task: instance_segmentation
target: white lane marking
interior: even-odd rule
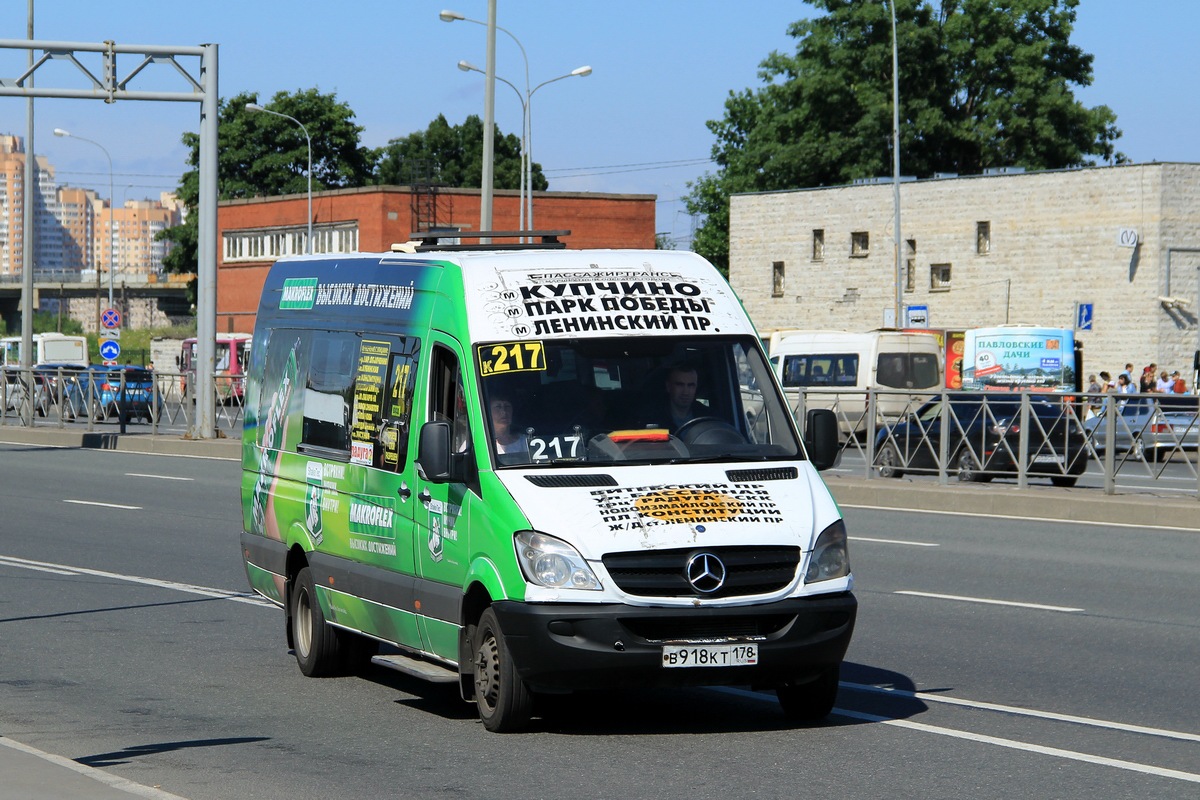
[[[1186,741],[1200,742],[1200,734],[1196,734],[1165,729],[1147,727],[1093,718],[1070,715],[958,698],[926,692],[916,692],[892,688],[846,682],[841,682],[840,686],[851,690],[918,699],[923,701],[953,705],[982,710],[996,711],[1017,716],[1024,716],[1121,731]]]
[[[194,478],[186,477],[181,477],[162,475],[157,475],[138,473],[125,473],[126,476],[134,477],[180,481],[194,481]]]
[[[275,609],[275,605],[253,593],[239,592],[157,579],[109,572],[66,565],[35,561],[7,556],[3,556],[2,560],[4,564],[22,568],[71,570],[70,574],[88,575],[161,588],[208,597]]]
[[[67,758],[37,749],[6,737],[0,739],[0,745],[32,755],[61,767],[75,772],[129,794],[153,800],[186,800],[180,796],[169,793],[156,787],[148,787],[109,773],[101,769],[89,767]]]
[[[1112,758],[1028,743],[921,723],[835,708],[833,713],[837,715],[950,737],[1082,762],[1112,767],[1119,769],[1195,783],[1200,783],[1200,774],[1192,773]]]
[[[929,733],[1066,759],[1112,767],[1119,769],[1195,783],[1200,783],[1200,774],[1186,772],[1139,763],[1028,743],[921,723],[864,713],[835,707],[832,711],[832,715],[873,722]],[[773,703],[776,699],[764,693],[725,687],[715,687],[713,690]]]
[[[20,563],[20,561],[10,557],[0,556],[0,564],[23,568],[37,571],[63,575],[76,576],[81,574],[77,572],[63,569],[36,566],[32,566],[26,563]]]
[[[901,540],[882,539],[858,536],[849,537],[851,541],[858,541],[874,543],[902,545],[920,547],[937,547],[941,545],[937,543],[921,542]]]
[[[984,604],[1025,608],[1030,609],[1072,613],[1085,611],[1083,608],[1066,607],[993,599],[903,590],[898,590],[893,594]]]
[[[1038,517],[1026,517],[1003,514],[989,514],[973,512],[937,510],[906,507],[893,507],[856,504],[838,503],[838,508],[851,508],[865,510],[914,513],[919,514],[971,517],[990,519],[1001,518],[1005,520],[1057,524],[1068,524],[1123,528],[1135,528],[1141,530],[1182,531],[1195,533],[1197,529],[1193,527],[1188,527],[1134,523],[1124,523],[1104,521],[1065,519]]]
[[[126,510],[142,510],[142,506],[135,506],[109,503],[89,501],[65,499],[61,502],[72,504],[95,506]]]

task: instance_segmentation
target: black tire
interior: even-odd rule
[[[802,683],[779,685],[775,690],[783,712],[789,719],[805,722],[817,722],[828,716],[834,707],[838,690],[840,664],[825,668],[813,679]]]
[[[337,630],[327,624],[315,593],[315,588],[310,569],[306,566],[296,575],[290,595],[290,619],[295,657],[303,674],[309,677],[320,677],[341,674],[346,670],[347,657]]]
[[[1050,478],[1052,485],[1057,487],[1068,488],[1074,487],[1077,483],[1079,477],[1075,475],[1052,475]]]
[[[876,459],[879,475],[884,478],[900,478],[903,474],[901,457],[895,444],[889,441],[884,444]]]
[[[532,695],[517,674],[504,637],[493,610],[488,607],[471,633],[472,671],[475,687],[475,698],[480,717],[486,729],[493,732],[512,732],[524,729],[532,718]]]
[[[957,467],[957,477],[960,482],[978,482],[983,479],[975,458],[970,449],[964,447],[958,454],[955,460]]]

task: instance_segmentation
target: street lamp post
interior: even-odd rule
[[[889,0],[888,4],[891,14],[893,76],[893,186],[894,220],[895,282],[895,324],[897,328],[904,327],[902,317],[902,248],[900,197],[900,154],[899,131],[898,56],[896,29],[895,0]]]
[[[116,265],[115,234],[115,199],[113,185],[113,168],[111,156],[105,147],[97,142],[71,133],[61,128],[55,128],[53,132],[55,136],[73,138],[93,144],[102,150],[108,160],[110,182],[110,218],[109,222],[110,244],[110,257],[108,291],[108,307],[113,309],[114,296],[113,287],[114,273]]]
[[[288,119],[300,127],[306,138],[307,148],[307,235],[305,253],[311,255],[313,242],[312,187],[312,149],[311,138],[307,129],[301,122],[292,116],[268,109],[256,103],[249,103],[244,106],[247,111],[264,113]]]
[[[531,136],[532,132],[531,111],[531,102],[533,94],[539,89],[548,84],[571,77],[581,77],[591,74],[592,70],[590,66],[579,67],[571,72],[543,82],[530,88],[529,65],[526,51],[518,38],[512,32],[496,24],[495,29],[502,31],[514,41],[522,55],[525,71],[525,89],[523,93],[511,82],[482,70],[466,61],[460,61],[457,66],[464,71],[474,71],[485,75],[488,80],[499,80],[516,90],[522,106],[522,135],[521,194],[520,225],[532,229],[533,225]],[[445,22],[464,21],[487,26],[488,23],[466,17],[456,11],[442,10],[438,17]],[[486,163],[490,155],[485,152],[484,158]]]

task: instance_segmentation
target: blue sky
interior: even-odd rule
[[[567,3],[497,0],[498,23],[519,38],[528,56],[532,86],[588,64],[594,73],[545,86],[534,95],[532,151],[556,190],[646,193],[658,195],[657,229],[685,245],[692,226],[680,200],[690,182],[708,171],[713,139],[704,122],[721,117],[728,92],[758,86],[757,65],[771,50],[793,51],[786,25],[814,13],[806,4],[781,0],[577,0]],[[483,77],[456,69],[459,59],[485,65],[485,27],[467,22],[442,23],[437,14],[444,7],[486,21],[487,0],[345,0],[341,4],[306,0],[211,0],[151,5],[120,0],[34,0],[36,40],[182,46],[219,43],[219,92],[225,98],[250,90],[266,103],[275,92],[309,89],[332,92],[355,111],[365,145],[373,147],[424,128],[441,112],[454,125],[473,113],[482,115]],[[1134,161],[1200,161],[1200,101],[1187,82],[1200,71],[1200,50],[1188,37],[1200,21],[1200,3],[1193,0],[1083,0],[1072,41],[1094,56],[1095,84],[1075,91],[1084,104],[1112,106],[1124,135],[1117,147]],[[153,196],[173,188],[185,167],[181,133],[198,130],[198,104],[45,99],[36,102],[35,149],[55,165],[60,180],[108,194],[107,162],[95,146],[52,136],[55,126],[102,143],[113,156],[116,201]],[[0,40],[26,38],[28,1],[7,0],[0,15]],[[511,38],[497,36],[497,74],[524,86],[524,63]],[[497,84],[496,120],[503,132],[520,134],[520,102],[511,88]],[[0,97],[0,133],[25,134],[25,100]],[[72,67],[60,61],[38,74],[39,85],[81,85]],[[133,88],[180,88],[169,68],[153,67]],[[0,51],[0,78],[13,78],[26,69],[23,51]],[[118,60],[123,75],[135,64]]]

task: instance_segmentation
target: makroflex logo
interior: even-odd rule
[[[318,282],[318,278],[290,278],[284,280],[279,306],[280,310],[308,310],[313,308],[315,299]]]

